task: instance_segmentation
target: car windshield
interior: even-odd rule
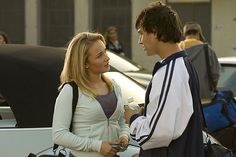
[[[107,51],[108,55],[110,58],[110,62],[111,66],[115,67],[114,68],[119,70],[120,71],[124,72],[139,71],[143,68],[141,67],[140,67],[137,65],[133,64],[129,61],[123,58],[122,57],[115,54],[111,52]]]
[[[234,94],[235,97],[236,95],[236,88],[235,84],[236,76],[236,66],[232,66],[227,64],[222,64],[221,70],[220,77],[218,84],[219,89],[220,88],[224,88],[232,90]]]

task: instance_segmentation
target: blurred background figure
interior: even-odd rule
[[[182,49],[186,49],[191,47],[194,46],[201,44],[203,44],[205,41],[205,39],[202,32],[201,26],[196,22],[188,22],[184,25],[183,30],[184,40],[179,44]]]
[[[4,97],[3,97],[1,93],[0,94],[0,106],[8,106],[8,104]],[[1,120],[1,116],[0,118]]]
[[[5,45],[3,44],[8,44],[9,42],[8,37],[6,33],[2,31],[0,31],[0,46]],[[7,102],[6,101],[2,95],[0,91],[0,106],[7,106]],[[1,116],[0,118],[1,120]]]
[[[106,47],[107,49],[112,51],[120,55],[125,56],[125,54],[123,50],[123,46],[122,45],[120,41],[119,43],[118,36],[117,28],[113,26],[109,26],[106,30],[105,34],[104,35],[104,36],[106,40]]]
[[[188,57],[193,64],[198,74],[200,85],[200,95],[202,99],[207,99],[212,98],[216,89],[219,77],[220,69],[220,65],[218,61],[218,59],[215,52],[211,47],[211,46],[205,44],[205,38],[202,32],[201,26],[196,22],[188,22],[184,25],[183,30],[184,40],[179,43],[180,48],[185,49],[188,54]]]
[[[10,43],[9,42],[9,41],[8,37],[6,33],[2,31],[0,31],[0,46],[6,44]]]

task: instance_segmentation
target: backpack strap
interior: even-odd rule
[[[70,132],[72,132],[72,122],[74,117],[74,113],[77,105],[78,99],[78,88],[77,84],[73,81],[69,81],[71,82],[67,82],[63,84],[61,88],[64,88],[62,87],[66,84],[68,84],[73,88],[73,92],[72,105],[72,115],[70,127]],[[54,155],[56,151],[59,146],[56,144],[54,144],[53,149]]]
[[[78,97],[78,88],[77,84],[73,81],[67,83],[71,85],[73,89],[73,93],[72,106],[72,117],[71,120],[72,118],[71,122],[70,127],[70,132],[72,132],[72,122],[74,117],[74,113],[77,105]]]

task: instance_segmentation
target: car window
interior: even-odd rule
[[[221,68],[220,78],[218,83],[218,87],[220,88],[224,88],[229,89],[233,91],[234,95],[236,95],[236,88],[235,84],[236,80],[236,66],[225,65],[223,64]]]
[[[110,63],[112,67],[113,66],[116,69],[122,72],[138,71],[140,71],[142,68],[133,64],[127,60],[111,52],[107,51],[108,55],[110,59]]]

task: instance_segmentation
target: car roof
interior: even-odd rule
[[[222,64],[236,64],[236,56],[231,56],[229,57],[222,57],[218,58],[219,62]]]
[[[0,47],[0,69],[1,73],[0,82],[0,91],[7,101],[11,108],[17,121],[18,127],[44,127],[51,126],[55,100],[58,94],[59,78],[64,62],[64,57],[66,50],[62,48],[56,48],[44,46],[18,45],[14,45],[8,44],[7,45]]]

